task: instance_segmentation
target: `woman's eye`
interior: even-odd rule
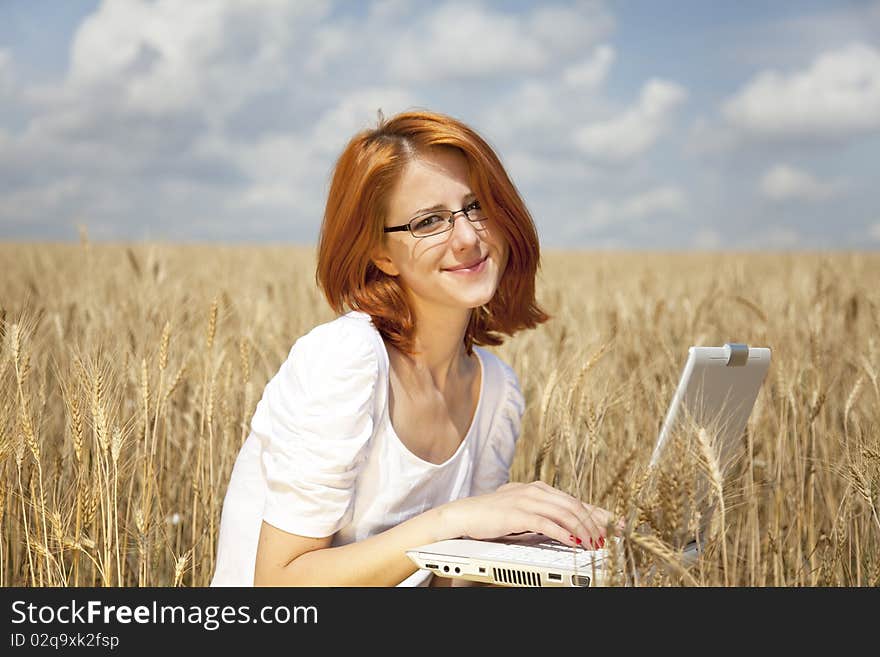
[[[438,215],[433,215],[428,217],[427,217],[418,222],[417,227],[425,227],[442,220]]]
[[[480,205],[479,201],[475,200],[468,207],[469,211],[471,209],[480,209]]]

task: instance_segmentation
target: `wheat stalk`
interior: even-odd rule
[[[702,458],[700,462],[705,472],[709,476],[710,482],[718,501],[719,506],[721,535],[720,540],[722,551],[722,563],[725,586],[729,586],[728,573],[728,564],[726,542],[726,513],[723,486],[723,476],[708,434],[704,427],[700,427],[697,433],[697,441]]]
[[[186,566],[192,552],[187,552],[178,557],[175,562],[174,577],[172,586],[177,587],[181,585]]]
[[[558,373],[558,368],[554,368],[551,372],[545,384],[540,407],[538,436],[545,436],[544,440],[540,446],[536,458],[533,477],[536,481],[541,478],[541,469],[544,461],[547,455],[552,449],[556,434],[545,430],[545,420],[550,401],[552,391],[555,386]]]
[[[848,441],[849,423],[849,417],[852,407],[857,401],[861,392],[864,381],[864,375],[860,374],[853,388],[847,398],[844,408],[844,428],[845,436]]]
[[[657,558],[663,563],[671,567],[684,581],[688,586],[699,586],[699,584],[693,577],[681,564],[676,552],[670,546],[654,535],[648,535],[633,533],[626,534],[626,540]]]
[[[683,531],[702,531],[695,507],[694,471],[708,482],[702,455],[670,463],[649,488],[648,471],[634,467],[653,447],[682,345],[693,340],[772,342],[774,362],[747,428],[748,471],[723,474],[724,522],[717,508],[708,543],[691,575],[702,584],[755,585],[876,585],[880,573],[878,505],[880,485],[880,376],[880,307],[869,284],[880,275],[876,256],[858,253],[820,259],[801,254],[769,258],[721,254],[688,258],[614,254],[547,255],[536,298],[553,303],[556,323],[511,335],[497,353],[518,368],[531,412],[525,416],[510,478],[523,480],[535,473],[562,490],[588,493],[590,503],[608,504],[674,550]],[[290,349],[290,337],[331,318],[320,291],[311,284],[313,260],[291,256],[291,249],[206,251],[163,245],[146,251],[86,242],[83,246],[0,244],[7,285],[0,307],[0,468],[7,467],[0,479],[0,586],[204,584],[214,566],[220,504],[238,450],[246,439],[254,401]],[[667,566],[661,558],[634,545],[623,552],[630,570]],[[735,311],[723,323],[713,310],[710,286],[730,290]],[[613,348],[576,348],[615,327]],[[681,273],[689,267],[713,273],[708,282]],[[681,580],[670,568],[655,581],[664,585]],[[617,381],[627,388],[618,405],[610,389]],[[221,319],[235,338],[228,345],[219,332]],[[766,283],[758,300],[740,292]],[[156,335],[153,347],[138,342],[141,335]],[[280,298],[296,313],[277,312]],[[124,286],[136,282],[136,295]]]
[[[750,309],[762,322],[766,324],[768,320],[766,315],[762,309],[758,305],[742,296],[735,295],[731,298],[736,302]]]

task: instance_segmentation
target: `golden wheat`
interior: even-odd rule
[[[516,368],[528,405],[511,474],[513,481],[543,480],[630,519],[624,548],[628,579],[644,585],[877,586],[880,571],[880,296],[872,282],[880,278],[880,255],[865,253],[812,254],[545,253],[537,286],[538,300],[555,319],[492,350]],[[0,585],[164,586],[207,585],[213,571],[220,510],[228,478],[264,385],[279,367],[297,337],[334,317],[314,283],[314,249],[295,247],[108,245],[91,242],[83,229],[79,244],[0,244],[4,270],[0,316]],[[675,446],[676,459],[651,477],[647,464],[688,345],[719,345],[730,340],[773,348],[773,360],[743,442],[743,459],[725,473],[712,450],[711,432],[687,434],[697,449]],[[707,546],[694,568],[681,565],[678,540],[701,525],[692,481],[706,476],[719,503]],[[753,291],[720,303],[725,289]]]

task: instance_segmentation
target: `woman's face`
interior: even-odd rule
[[[373,261],[386,274],[400,277],[405,288],[418,299],[430,304],[458,308],[476,308],[488,302],[494,294],[506,265],[509,251],[507,242],[490,217],[481,225],[472,223],[462,213],[455,215],[454,228],[438,235],[415,239],[408,231],[385,233],[385,246],[374,255]],[[469,206],[474,200],[468,181],[468,168],[466,159],[458,150],[447,148],[435,148],[409,163],[392,194],[384,226],[389,227],[405,224],[420,213],[420,209],[439,205],[448,210],[458,210]],[[471,273],[452,272],[447,269],[472,263],[486,257],[485,261],[478,270]]]

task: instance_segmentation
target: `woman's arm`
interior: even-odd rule
[[[385,531],[360,541],[337,547],[330,547],[332,536],[317,539],[290,534],[263,522],[258,545],[254,582],[256,586],[395,586],[419,569],[404,552],[412,547],[455,537],[444,530],[443,506],[426,511]]]
[[[464,536],[479,539],[492,538],[523,531],[535,531],[570,545],[584,544],[589,540],[603,538],[608,530],[617,531],[623,528],[607,511],[588,505],[540,481],[529,484],[506,484],[493,493],[464,498],[438,506],[380,533],[357,542],[330,548],[332,537],[312,538],[287,533],[263,521],[257,552],[254,582],[256,586],[395,586],[417,570],[417,566],[405,554],[406,550],[428,543]]]

